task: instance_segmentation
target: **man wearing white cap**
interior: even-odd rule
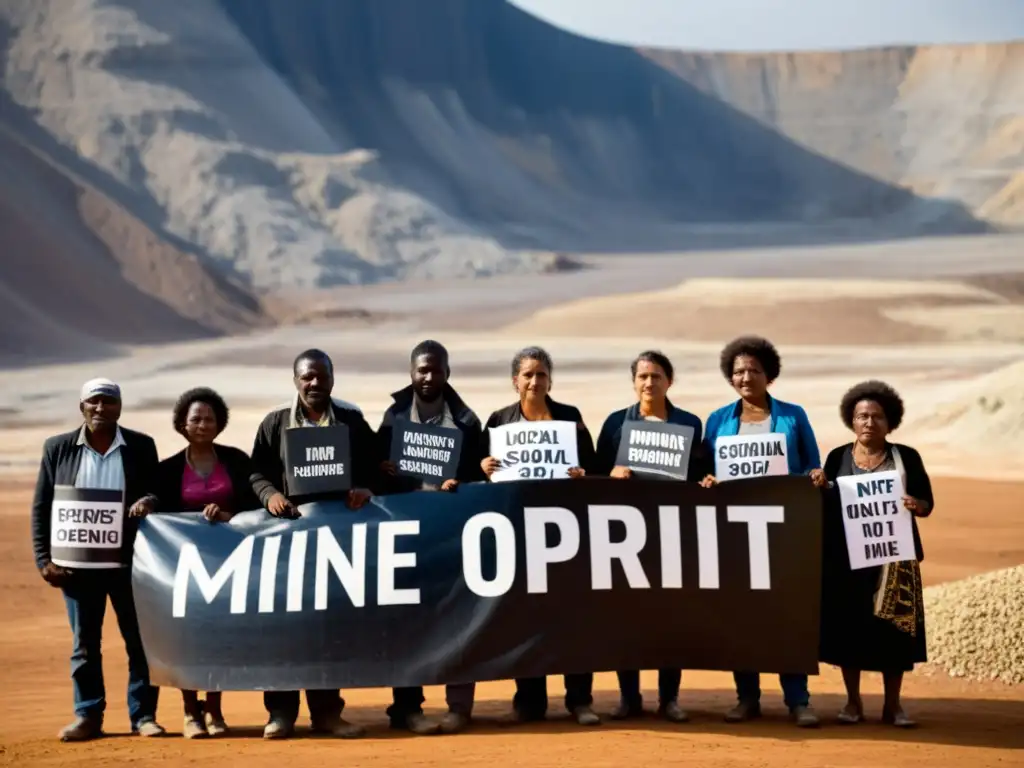
[[[152,437],[119,426],[122,394],[118,385],[107,379],[94,379],[84,383],[79,398],[84,424],[75,430],[49,438],[44,445],[32,511],[33,544],[37,567],[46,583],[62,590],[74,638],[71,666],[76,720],[59,732],[61,741],[85,741],[101,736],[106,699],[101,658],[102,627],[108,596],[114,609],[127,652],[129,665],[127,700],[132,732],[144,736],[161,736],[164,732],[155,719],[159,689],[150,685],[148,666],[142,645],[132,593],[131,574],[132,547],[139,519],[154,510],[158,453]]]

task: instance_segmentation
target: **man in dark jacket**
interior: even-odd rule
[[[58,737],[63,741],[85,741],[101,736],[106,703],[101,654],[103,620],[109,596],[126,648],[129,662],[127,700],[132,732],[146,737],[164,734],[155,717],[159,690],[151,685],[134,604],[131,579],[131,557],[139,519],[154,510],[158,452],[151,436],[120,427],[121,393],[119,386],[108,379],[93,379],[82,387],[79,402],[84,424],[73,431],[51,437],[45,443],[31,511],[35,563],[46,583],[62,590],[75,640],[71,663],[76,721],[62,729]],[[106,498],[98,516],[95,504],[76,500],[91,494]]]
[[[273,515],[285,519],[294,519],[300,516],[296,507],[303,503],[331,498],[331,496],[298,496],[290,492],[285,471],[285,434],[288,429],[303,427],[325,427],[345,423],[349,432],[352,487],[342,495],[350,509],[360,509],[372,496],[371,490],[377,483],[377,464],[375,434],[359,411],[339,405],[331,397],[334,385],[333,364],[327,353],[312,348],[299,354],[292,365],[296,396],[291,405],[271,412],[265,417],[258,430],[251,455],[253,468],[252,487],[263,506]],[[345,721],[341,716],[345,703],[338,690],[306,690],[306,697],[313,731],[343,738],[355,738],[365,734],[364,727]],[[291,736],[298,716],[300,699],[298,691],[269,691],[264,693],[264,703],[270,717],[264,731],[264,738],[279,739]]]
[[[396,426],[405,421],[459,430],[462,434],[461,451],[455,478],[446,480],[439,485],[426,482],[418,478],[400,475],[391,460],[382,462],[385,493],[400,493],[419,490],[454,491],[460,483],[483,481],[485,477],[480,466],[482,433],[480,419],[462,400],[449,382],[450,370],[448,351],[440,342],[427,340],[414,347],[410,359],[410,385],[392,394],[394,402],[386,411],[378,431],[378,456],[391,456],[391,446]],[[438,732],[453,733],[464,729],[469,722],[474,702],[475,683],[446,685],[446,698],[449,711],[438,725],[423,715],[422,706],[424,699],[422,687],[397,688],[393,690],[393,704],[387,711],[393,727],[407,729],[420,735]]]

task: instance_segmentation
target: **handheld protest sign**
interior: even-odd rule
[[[57,566],[81,569],[101,569],[118,568],[122,566],[125,503],[123,491],[88,489],[78,489],[71,486],[56,485],[54,491],[51,513],[50,549],[52,562]]]
[[[462,430],[419,423],[406,419],[400,419],[395,422],[390,449],[390,459],[395,465],[399,474],[419,478],[425,481],[436,483],[456,478],[462,446],[463,437]]]
[[[856,570],[896,562],[916,560],[911,513],[903,505],[902,498],[905,494],[902,478],[897,470],[837,477],[837,483],[840,493],[845,535],[851,570]]]
[[[753,477],[782,476],[789,474],[786,435],[779,433],[718,436],[715,445],[715,476],[720,481],[734,480]]]
[[[351,470],[351,452],[348,426],[343,423],[322,427],[298,427],[285,430],[285,473],[289,494],[299,496],[347,491],[352,487]]]
[[[652,479],[659,478],[686,480],[689,460],[695,431],[692,426],[650,421],[626,421],[623,427],[616,460],[616,465],[627,467],[636,473],[647,475]]]
[[[567,478],[569,469],[578,465],[577,423],[568,421],[522,421],[490,428],[490,454],[501,461],[501,468],[491,475],[491,482],[502,482],[531,479],[554,479]]]

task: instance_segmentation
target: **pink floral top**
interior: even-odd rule
[[[213,503],[230,512],[234,495],[231,479],[223,463],[218,462],[210,475],[205,478],[198,473],[186,462],[182,480],[181,492],[183,504],[190,508],[201,508],[208,504]]]

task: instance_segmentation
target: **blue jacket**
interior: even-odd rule
[[[639,421],[644,420],[639,411],[639,402],[629,407],[612,413],[605,420],[598,438],[596,450],[597,455],[594,475],[608,476],[615,465],[623,427],[625,421]],[[711,470],[707,469],[702,441],[703,426],[700,418],[694,414],[679,408],[666,400],[668,423],[691,426],[694,430],[694,448],[690,453],[687,475],[689,480],[698,481]]]
[[[772,432],[784,434],[787,440],[787,455],[790,473],[804,475],[809,474],[811,470],[821,467],[820,453],[816,439],[805,410],[800,406],[772,398],[769,394],[768,401],[770,409],[770,427]],[[712,412],[707,419],[705,437],[705,451],[714,466],[714,444],[719,436],[733,436],[738,434],[742,402],[738,400]]]

